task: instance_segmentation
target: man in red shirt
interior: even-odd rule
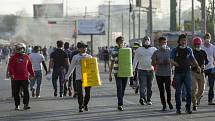
[[[12,80],[14,80],[14,96],[15,106],[15,110],[19,110],[20,108],[20,99],[19,92],[21,87],[23,90],[24,96],[23,98],[24,108],[22,109],[26,110],[31,108],[28,106],[29,102],[29,92],[28,88],[29,84],[29,72],[30,74],[30,78],[32,78],[36,75],[35,74],[32,67],[32,63],[28,55],[26,54],[25,53],[26,45],[23,43],[19,43],[15,45],[16,49],[16,53],[12,56],[11,57],[9,61],[8,67],[9,71],[9,74]]]

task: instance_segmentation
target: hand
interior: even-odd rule
[[[112,75],[110,73],[109,77],[109,81],[112,82]]]
[[[9,75],[12,81],[13,79],[14,81],[15,76],[14,78],[14,75]]]
[[[178,67],[179,65],[176,61],[174,64],[175,67]]]
[[[34,80],[36,78],[34,76],[30,76],[29,78],[30,80]]]
[[[197,68],[197,72],[200,73],[201,73],[201,67],[199,65]]]

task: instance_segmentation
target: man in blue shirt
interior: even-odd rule
[[[197,69],[197,71],[200,71],[201,69],[198,64],[193,54],[193,52],[191,48],[189,47],[187,47],[187,38],[185,34],[181,34],[179,37],[178,42],[178,46],[171,51],[170,60],[173,65],[175,68],[174,72],[176,79],[176,90],[175,94],[176,106],[177,111],[176,112],[177,114],[181,114],[181,90],[182,84],[184,84],[187,92],[186,97],[186,113],[190,114],[192,113],[191,108],[191,96],[192,88],[191,69],[191,64],[193,63]]]

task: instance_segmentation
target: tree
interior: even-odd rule
[[[15,30],[15,29],[17,22],[17,16],[15,15],[6,15],[3,19],[3,21],[2,22],[6,25],[7,29],[7,31],[14,32]]]

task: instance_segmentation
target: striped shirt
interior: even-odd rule
[[[111,62],[115,63],[114,64],[113,69],[113,73],[116,74],[118,73],[118,58],[119,52],[119,48],[116,48],[112,51],[111,56]]]

